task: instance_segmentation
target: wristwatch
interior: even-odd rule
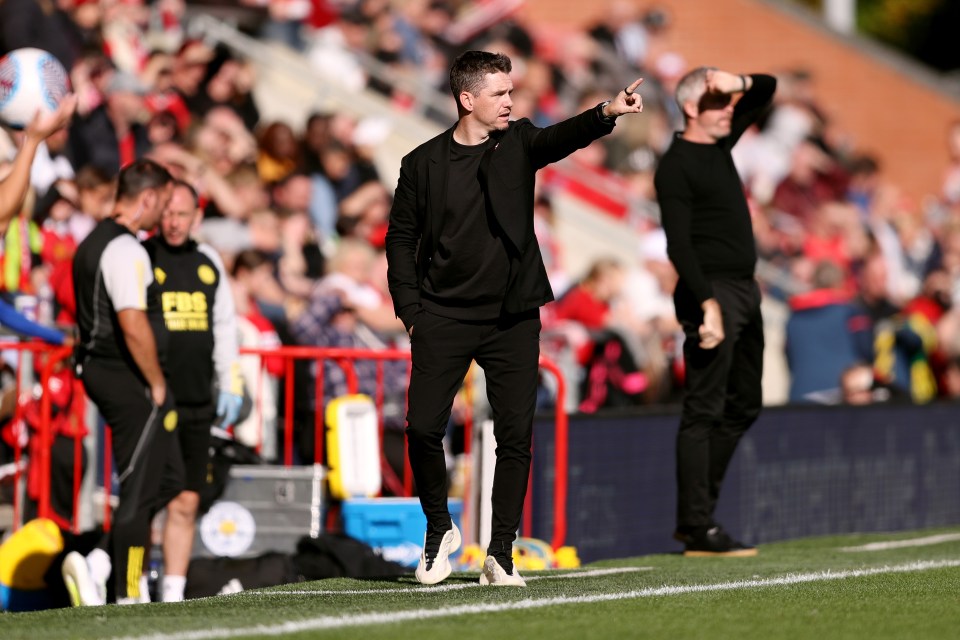
[[[612,102],[608,100],[596,105],[597,113],[600,120],[605,124],[615,124],[617,116],[608,116],[604,114],[604,108]]]

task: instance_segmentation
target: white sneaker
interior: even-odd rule
[[[107,583],[111,576],[112,570],[112,564],[109,553],[99,548],[95,548],[85,557],[89,573],[97,590],[98,598],[104,603],[106,603],[107,597]]]
[[[90,569],[84,556],[77,552],[70,552],[65,557],[61,569],[63,577],[70,599],[72,606],[97,606],[105,604],[105,600],[91,575]]]
[[[512,574],[508,574],[501,566],[494,556],[487,556],[485,560],[479,581],[481,585],[504,586],[512,586],[525,587],[526,583],[514,566]]]
[[[435,557],[427,559],[427,535],[424,536],[424,545],[415,574],[417,579],[420,583],[430,585],[438,583],[448,577],[452,571],[449,560],[449,556],[458,550],[461,544],[461,533],[455,524],[451,522],[451,529],[447,530],[444,534]]]

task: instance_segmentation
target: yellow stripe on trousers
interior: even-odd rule
[[[142,572],[144,553],[144,547],[140,546],[129,547],[128,554],[127,581],[127,590],[126,597],[140,599],[140,577]]]

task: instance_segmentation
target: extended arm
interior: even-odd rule
[[[0,184],[0,233],[4,233],[10,220],[21,208],[29,186],[30,170],[40,143],[55,132],[68,124],[75,110],[77,101],[75,96],[69,94],[61,102],[57,110],[47,113],[38,113],[24,130],[23,141],[14,161],[11,173]]]
[[[63,345],[65,336],[62,332],[33,322],[17,311],[13,307],[0,299],[0,325],[5,327],[19,334],[30,337],[34,337],[54,345]]]
[[[642,78],[634,81],[611,100],[561,122],[541,129],[536,128],[528,121],[519,121],[519,125],[524,127],[523,136],[528,139],[527,148],[533,168],[537,170],[549,164],[560,160],[577,150],[587,146],[595,140],[612,132],[617,117],[631,113],[638,113],[642,111],[642,98],[636,91],[643,82]]]

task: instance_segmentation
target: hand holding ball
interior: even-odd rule
[[[10,52],[0,59],[0,120],[14,129],[26,129],[28,133],[42,138],[68,123],[77,101],[68,94],[68,74],[64,67],[51,53],[35,48],[21,48]]]

